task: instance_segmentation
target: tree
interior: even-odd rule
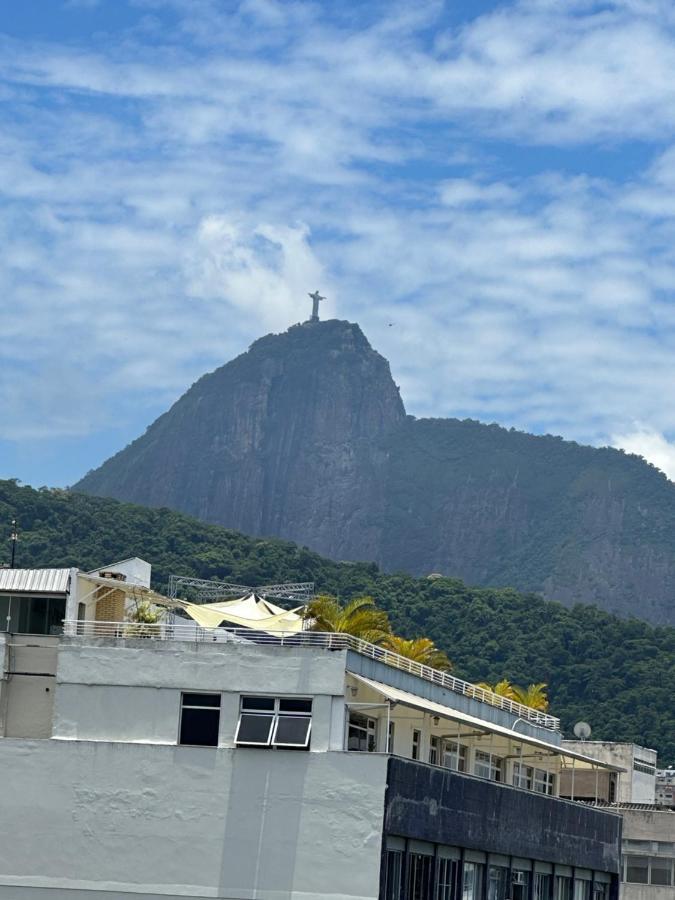
[[[546,711],[549,705],[547,694],[547,683],[541,683],[531,684],[526,688],[517,686],[513,686],[514,700],[535,710]]]
[[[516,700],[515,691],[516,690],[508,679],[503,679],[493,685],[486,682],[481,682],[477,684],[477,687],[508,699],[512,700]]]
[[[304,616],[310,623],[310,630],[324,632],[345,633],[372,643],[380,643],[390,635],[391,630],[387,614],[376,607],[372,597],[365,596],[355,598],[343,606],[336,598],[328,595],[319,595],[306,606]]]
[[[382,642],[382,646],[406,658],[443,671],[451,670],[452,664],[445,652],[437,648],[433,641],[425,637],[409,639],[389,634]]]

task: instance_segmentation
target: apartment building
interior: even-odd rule
[[[564,745],[557,719],[349,636],[305,631],[261,593],[231,598],[227,586],[211,588],[211,602],[186,619],[189,604],[151,592],[149,565],[140,560],[125,560],[86,574],[76,570],[5,570],[0,578],[0,606],[7,626],[0,634],[0,771],[4,777],[0,816],[0,900],[106,900],[204,898],[254,900],[617,900],[621,865],[621,817],[614,812],[559,797],[566,777],[621,785],[622,767]],[[129,622],[129,606],[140,599],[179,611],[156,624]],[[220,625],[209,624],[220,610],[225,616]]]

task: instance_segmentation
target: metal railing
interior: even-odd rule
[[[447,673],[404,657],[394,652],[348,634],[307,631],[296,632],[272,631],[259,631],[252,628],[205,628],[194,623],[180,624],[173,622],[147,623],[121,622],[105,622],[86,620],[65,620],[64,635],[70,637],[130,639],[149,639],[166,641],[250,643],[282,646],[313,647],[331,650],[350,650],[416,676],[459,694],[511,713],[528,722],[556,732],[560,730],[560,719],[484,689]]]

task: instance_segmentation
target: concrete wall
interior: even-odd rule
[[[313,697],[312,750],[342,749],[344,736],[344,651],[227,643],[200,643],[75,638],[63,640],[59,652],[53,734],[55,738],[71,739],[154,742],[176,744],[178,735],[181,691],[221,691],[220,746],[232,746],[239,713],[240,693],[260,693],[278,695],[304,695]]]
[[[43,742],[0,740],[0,770],[4,774],[0,812],[0,899],[9,900],[42,897],[34,888],[53,888],[46,898],[82,900],[82,891],[105,897],[207,897],[267,900],[307,900],[324,897],[333,900],[377,900],[386,767],[386,757],[369,754],[318,754],[287,751],[236,750],[49,741]]]
[[[656,775],[639,771],[634,768],[635,759],[647,762],[656,767],[657,763],[657,751],[629,743],[593,741],[563,741],[564,745],[577,752],[582,753],[626,770],[619,775],[619,787],[617,801],[631,803],[655,803]],[[593,786],[588,786],[587,796],[593,796]],[[575,789],[575,794],[580,795]]]
[[[576,803],[550,798],[481,779],[469,777],[435,767],[392,757],[389,764],[385,821],[385,832],[393,835],[566,865],[583,867],[615,875],[620,869],[621,816]]]

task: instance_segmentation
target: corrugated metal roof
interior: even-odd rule
[[[46,568],[44,569],[0,569],[0,592],[51,593],[67,593],[71,569],[67,568]]]

